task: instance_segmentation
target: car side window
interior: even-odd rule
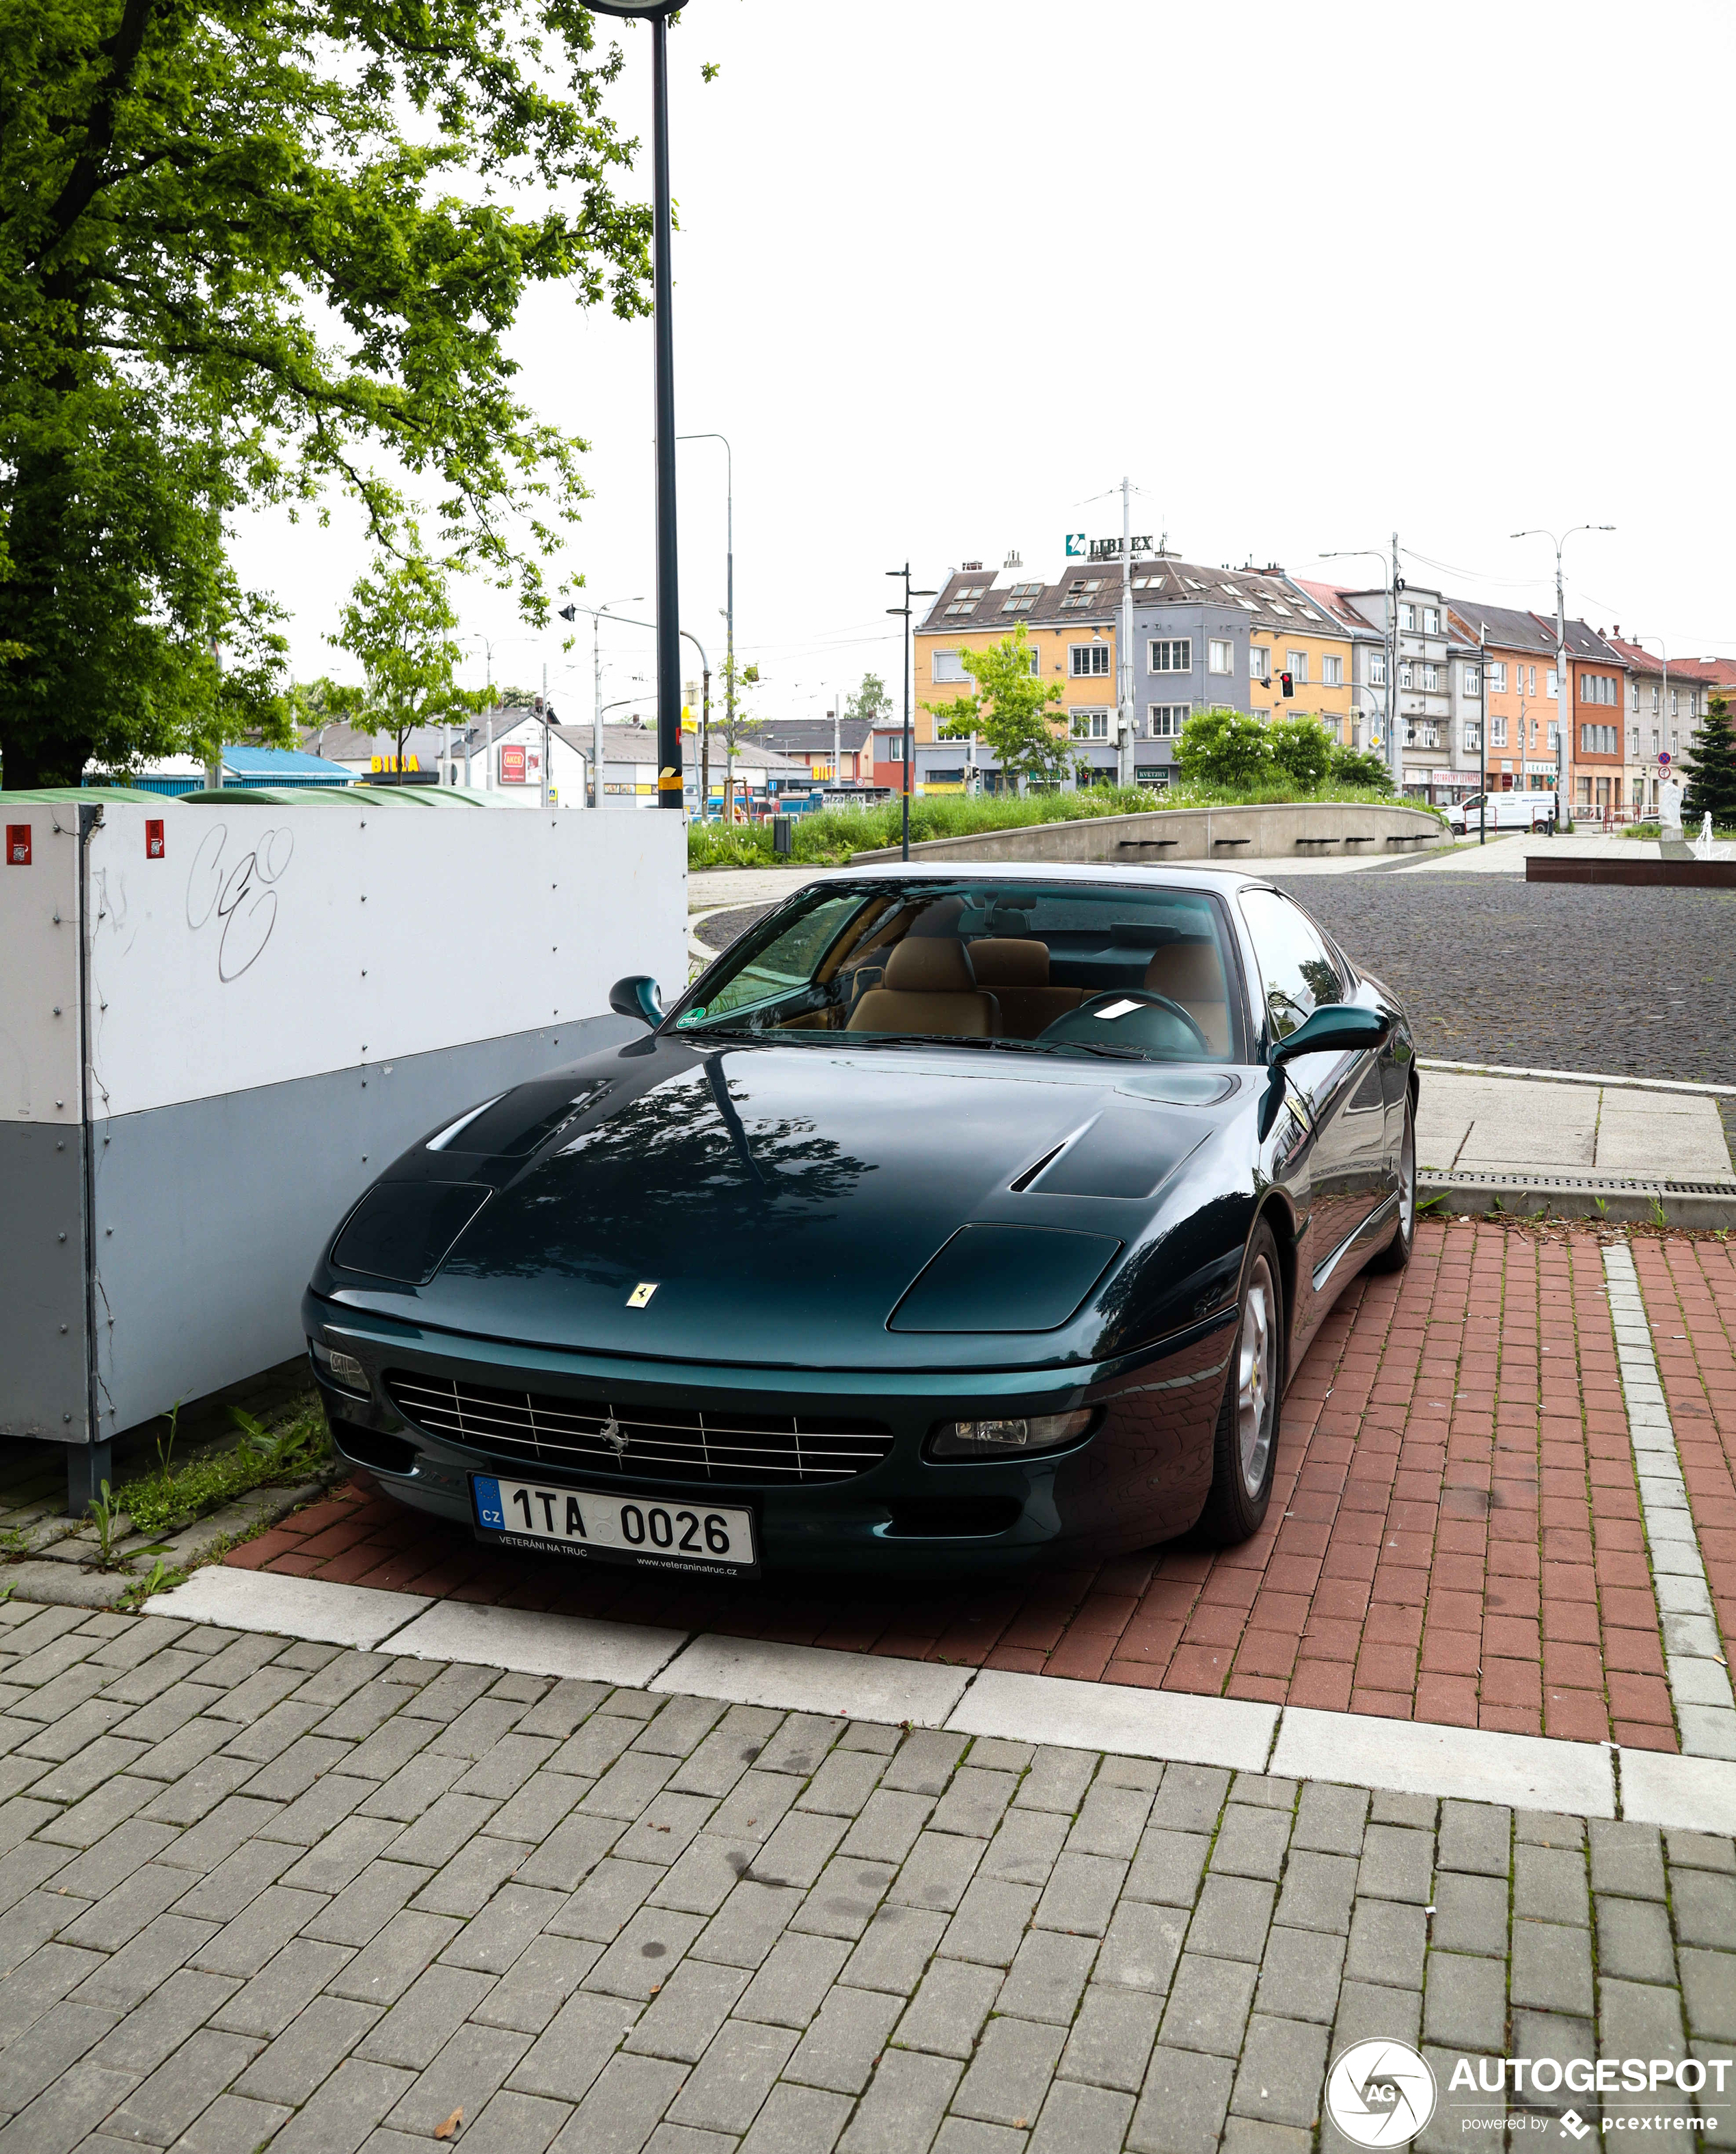
[[[1340,972],[1321,937],[1298,907],[1278,892],[1248,889],[1239,901],[1255,952],[1271,1030],[1276,1038],[1289,1036],[1319,1008],[1344,1001],[1345,989]]]

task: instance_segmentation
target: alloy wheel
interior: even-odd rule
[[[1237,1414],[1239,1460],[1244,1486],[1250,1498],[1258,1498],[1265,1486],[1277,1409],[1275,1314],[1276,1299],[1271,1273],[1265,1256],[1257,1257],[1246,1292],[1238,1343]]]

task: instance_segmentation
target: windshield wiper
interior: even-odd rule
[[[1016,1038],[996,1038],[983,1043],[992,1048],[1016,1051],[1056,1054],[1080,1054],[1112,1059],[1146,1061],[1151,1059],[1142,1050],[1105,1044],[1074,1040],[1023,1039]]]

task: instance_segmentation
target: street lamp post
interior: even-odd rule
[[[932,590],[914,590],[911,582],[911,571],[907,560],[901,569],[885,572],[888,577],[903,579],[904,604],[886,610],[889,614],[902,615],[904,625],[903,672],[904,686],[902,741],[901,858],[907,862],[910,855],[909,827],[912,752],[911,691],[911,600],[914,596],[937,595]]]
[[[728,738],[734,742],[735,676],[733,634],[733,450],[727,437],[715,431],[679,436],[678,440],[716,439],[722,443],[726,450],[726,705]],[[708,712],[701,732],[701,781],[698,802],[700,819],[703,823],[708,814],[709,783]]]
[[[1572,704],[1569,687],[1562,558],[1566,538],[1582,530],[1613,531],[1616,527],[1589,523],[1570,528],[1559,535],[1542,528],[1534,528],[1511,534],[1514,540],[1537,534],[1550,538],[1555,548],[1557,564],[1555,578],[1557,641],[1556,697],[1557,708],[1557,782],[1556,819],[1558,828],[1562,820],[1560,797],[1563,771],[1565,768],[1570,813],[1574,804],[1572,789]]]
[[[590,0],[597,12],[651,23],[653,66],[654,292],[656,442],[657,523],[656,632],[658,722],[656,805],[678,812],[684,810],[681,725],[681,681],[672,329],[671,207],[668,132],[668,18],[677,10],[681,0]]]

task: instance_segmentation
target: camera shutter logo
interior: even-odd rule
[[[1356,2145],[1371,2148],[1396,2148],[1407,2144],[1427,2123],[1436,2106],[1437,2089],[1432,2069],[1417,2050],[1397,2040],[1370,2039],[1351,2045],[1332,2065],[1325,2084],[1325,2109],[1340,2131]]]

